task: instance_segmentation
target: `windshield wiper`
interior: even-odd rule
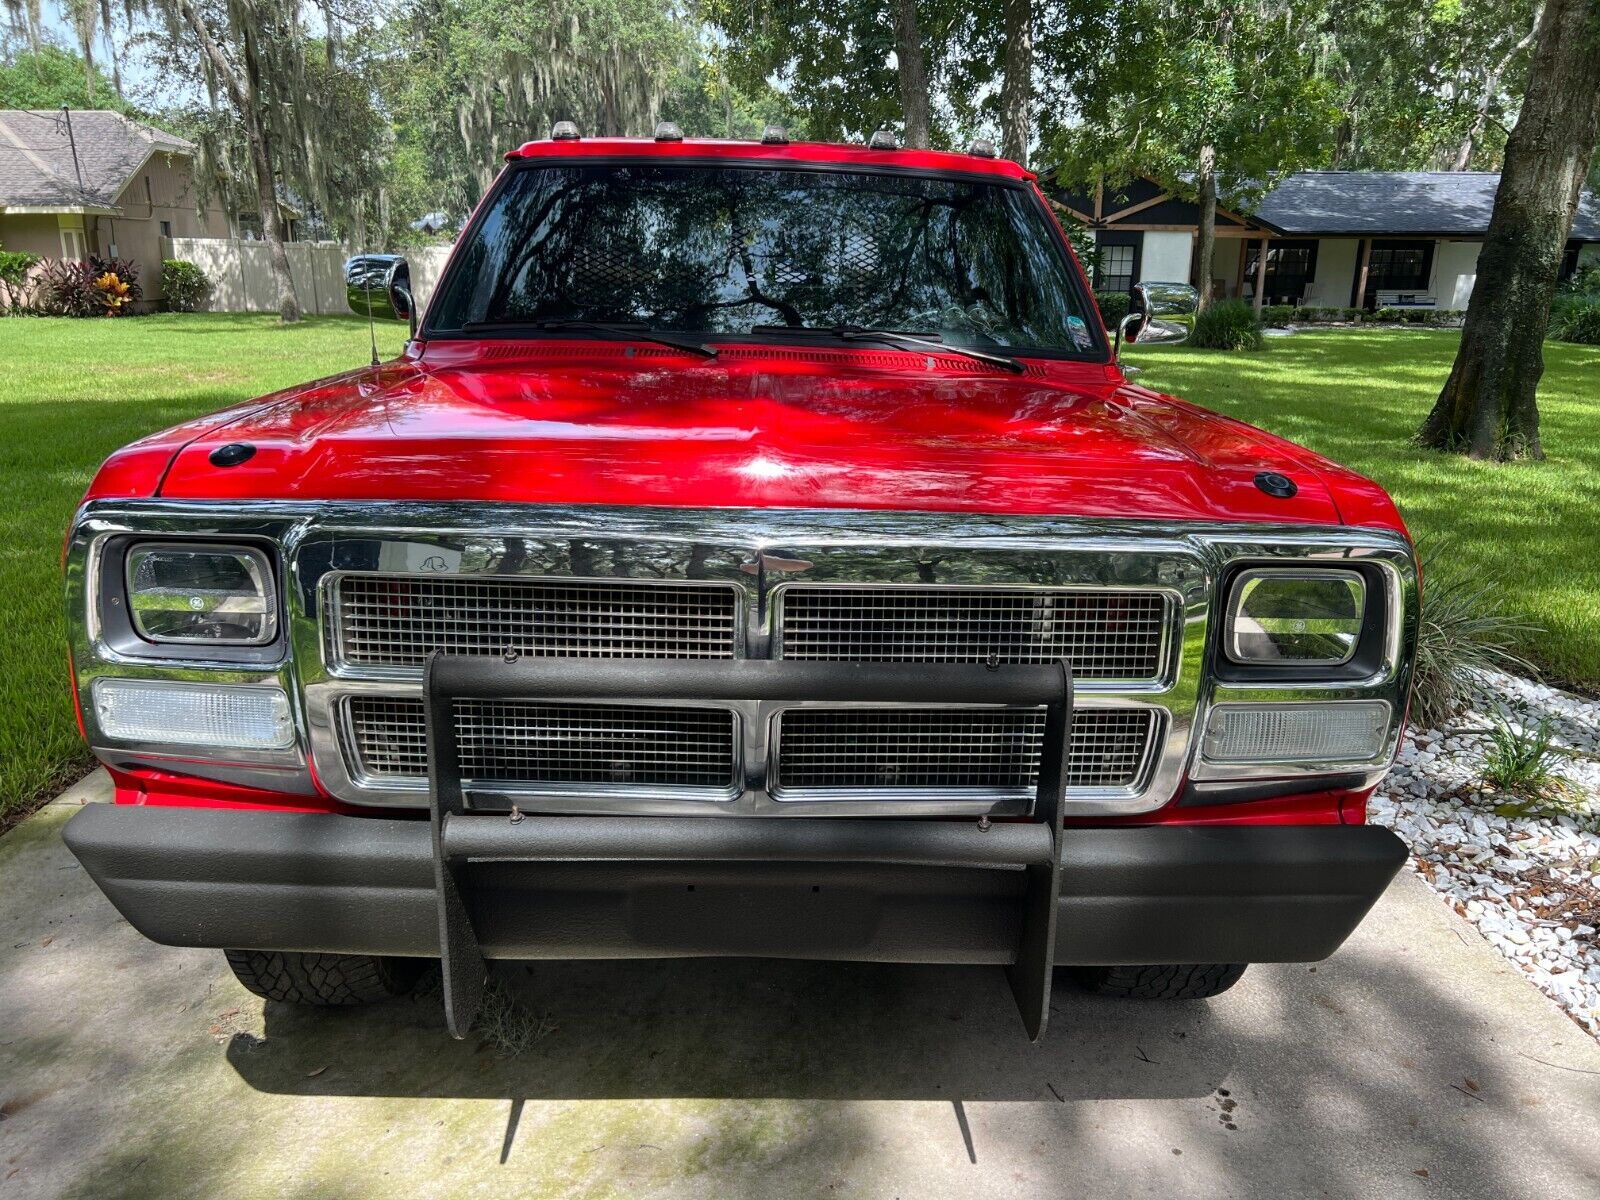
[[[1025,366],[1015,358],[948,344],[938,339],[937,335],[908,333],[894,330],[843,324],[829,327],[798,325],[771,325],[755,325],[750,332],[758,334],[805,334],[831,337],[845,341],[861,341],[876,342],[901,348],[918,348],[962,356],[992,365],[1013,373],[1023,373]]]
[[[595,333],[618,340],[628,339],[644,341],[671,347],[706,358],[716,358],[719,352],[716,348],[685,338],[679,338],[658,332],[644,322],[601,322],[578,319],[528,319],[507,318],[502,319],[468,322],[462,325],[463,332],[525,329],[543,332],[559,332],[566,331]]]

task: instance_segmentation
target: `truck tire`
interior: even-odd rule
[[[225,950],[225,956],[235,976],[249,991],[267,1000],[317,1006],[349,1006],[385,1000],[408,992],[416,983],[423,965],[421,960],[388,957],[244,950]]]
[[[1217,995],[1229,989],[1243,976],[1248,964],[1166,964],[1067,968],[1070,978],[1084,989],[1098,995],[1130,999],[1175,1000],[1200,999]]]

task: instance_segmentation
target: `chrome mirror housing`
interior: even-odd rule
[[[1119,355],[1122,341],[1140,344],[1177,344],[1187,340],[1191,334],[1199,298],[1198,290],[1186,284],[1167,282],[1140,282],[1134,289],[1131,311],[1118,324],[1116,336],[1116,351]]]
[[[355,313],[377,319],[410,321],[413,337],[416,329],[416,314],[408,262],[403,256],[383,254],[368,254],[351,257],[344,265],[348,305]]]

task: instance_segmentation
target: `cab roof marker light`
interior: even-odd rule
[[[654,140],[658,142],[680,142],[684,140],[682,129],[676,123],[669,121],[660,121],[654,131]]]
[[[554,123],[550,136],[551,141],[562,141],[579,140],[580,136],[579,129],[573,121],[567,120],[562,120]]]
[[[899,142],[894,132],[888,129],[880,129],[872,134],[868,144],[870,149],[879,150],[899,150]]]
[[[996,148],[994,142],[987,138],[975,138],[970,145],[968,153],[972,156],[991,159],[996,158]]]
[[[777,124],[766,124],[763,129],[760,141],[765,145],[789,145],[789,138],[785,127]]]

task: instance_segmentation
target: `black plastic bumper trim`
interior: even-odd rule
[[[756,818],[702,832],[747,857],[798,856],[829,864],[862,863],[879,869],[928,864],[930,849],[940,856],[934,862],[962,867],[990,866],[997,851],[1022,870],[1015,949],[1005,969],[1028,1036],[1037,1042],[1047,1026],[1054,962],[1063,808],[1073,695],[1072,670],[1065,661],[1042,666],[727,660],[648,660],[494,659],[434,652],[426,663],[423,686],[427,731],[430,826],[446,1023],[453,1037],[465,1038],[480,1007],[487,967],[470,893],[472,861],[568,863],[593,861],[592,849],[558,817],[522,830],[529,820],[497,822],[471,810],[465,795],[454,708],[457,699],[568,699],[626,701],[644,698],[861,702],[943,701],[1046,705],[1046,717],[1032,820],[985,844],[993,826],[971,824],[973,837],[926,822],[890,825],[875,835],[868,820],[810,821],[789,835],[765,828],[772,819]],[[620,861],[645,856],[716,861],[723,851],[695,845],[696,828],[657,818],[600,818],[598,825],[575,827],[616,843],[611,852]],[[969,847],[980,859],[969,863],[955,855]]]
[[[1024,871],[885,863],[649,861],[468,863],[474,918],[487,956],[509,959],[742,955],[912,962],[1010,963],[1017,953]],[[66,825],[65,842],[117,908],[144,936],[169,945],[437,957],[440,949],[429,825],[415,820],[245,811],[95,805],[81,811]],[[1073,828],[1065,833],[1054,950],[1060,964],[1316,961],[1332,953],[1356,926],[1405,860],[1405,848],[1389,830],[1370,826]],[[693,828],[737,819],[671,818]],[[760,818],[779,837],[792,821]],[[890,842],[895,821],[878,822]],[[625,824],[644,818],[596,818]]]

